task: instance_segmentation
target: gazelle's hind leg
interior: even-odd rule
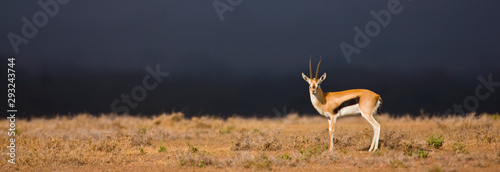
[[[377,125],[378,126],[378,130],[376,136],[375,149],[378,149],[380,137],[381,127],[379,123],[374,119],[374,115],[378,114],[378,109],[380,108],[381,102],[382,101],[378,100],[375,107],[372,111],[372,115],[371,116],[373,120]]]
[[[377,108],[378,108],[379,102],[377,102],[377,104],[374,108],[372,105],[370,109],[370,107],[364,107],[366,108],[360,107],[360,109],[361,115],[371,124],[374,131],[374,134],[372,142],[370,147],[369,152],[371,152],[377,149],[378,149],[378,145],[380,133],[380,125],[373,117]]]

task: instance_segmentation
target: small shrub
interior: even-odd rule
[[[224,134],[230,134],[233,129],[234,131],[235,127],[233,126],[229,126],[227,127],[223,130],[220,130],[219,133]]]
[[[213,165],[215,162],[214,158],[205,152],[201,152],[193,153],[189,152],[185,152],[177,155],[177,158],[181,166],[191,166],[204,167],[209,165]]]
[[[373,152],[373,154],[377,156],[383,156],[385,152],[380,150],[381,149],[378,149]]]
[[[454,143],[452,146],[454,152],[459,153],[465,153],[469,152],[464,148],[467,147],[463,144],[458,143]]]
[[[147,126],[145,126],[143,127],[138,130],[138,134],[142,135],[146,133],[147,131]]]
[[[404,167],[402,161],[400,160],[393,160],[389,161],[389,162],[393,168],[397,168]]]
[[[140,148],[140,153],[142,154],[146,154],[146,153],[143,148]],[[161,148],[160,149],[161,151]],[[165,150],[166,150],[166,149],[165,148]]]
[[[188,143],[187,142],[188,147],[188,151],[194,153],[198,152],[200,150],[196,147],[195,147],[192,145]]]
[[[161,124],[161,120],[158,120],[153,123],[156,125],[157,125]]]
[[[287,154],[283,154],[285,155],[278,155],[277,158],[280,159],[290,159],[290,156]]]
[[[188,143],[187,142],[188,149],[189,150],[180,154],[177,154],[177,158],[181,166],[191,166],[204,167],[209,165],[213,165],[215,162],[214,158],[211,156],[209,152],[205,151],[200,151],[199,149]]]
[[[419,149],[418,152],[419,158],[427,158],[427,157],[429,153],[429,152]]]
[[[21,135],[21,131],[20,130],[16,128],[15,130],[14,128],[14,132],[16,136],[20,136]]]
[[[433,133],[430,138],[426,139],[427,144],[430,146],[432,146],[437,149],[441,148],[444,142],[444,138],[440,134],[437,138]]]
[[[322,147],[318,145],[318,146],[315,147],[311,149],[300,150],[300,154],[303,156],[299,159],[302,160],[309,158],[309,157],[321,154],[323,151],[327,149],[327,147]]]
[[[412,156],[413,155],[413,151],[408,151],[407,154],[408,156]]]
[[[158,152],[165,152],[166,150],[167,149],[163,146],[160,146],[160,150],[159,148]]]
[[[252,167],[253,166],[259,168],[265,168],[270,170],[271,168],[272,162],[268,157],[268,156],[263,153],[261,155],[257,157],[252,160],[247,160],[249,161],[244,162],[243,167],[248,168]]]
[[[260,149],[264,151],[273,150],[279,149],[281,145],[276,141],[281,131],[281,129],[279,129],[273,136],[269,136],[265,139],[263,144],[262,145]]]
[[[252,130],[254,131],[252,132],[260,134],[261,136],[263,134],[261,130],[260,132],[260,130],[256,128]]]
[[[407,147],[405,151],[405,152],[408,156],[412,156],[414,152],[413,151],[411,147]]]
[[[489,115],[494,119],[492,120],[496,120],[500,118],[500,114],[499,113],[494,113],[496,114]]]
[[[445,171],[441,168],[443,167],[438,166],[434,166],[431,168],[427,170],[430,172],[442,172]]]
[[[30,151],[30,155],[34,155],[38,156],[37,149],[38,148],[33,148],[32,154]]]
[[[199,167],[205,167],[205,164],[203,160],[199,160],[201,161],[196,165]]]

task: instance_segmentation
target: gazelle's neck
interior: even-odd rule
[[[316,93],[310,92],[311,100],[314,106],[316,107],[316,106],[321,104],[325,104],[326,102],[325,96],[321,88],[321,87],[317,86],[319,87],[317,88]]]
[[[326,99],[324,94],[320,87],[318,87],[315,93],[310,92],[310,96],[312,104],[314,107],[319,113],[320,114],[324,116],[328,117],[330,116],[325,115],[323,111],[323,107],[326,103]]]

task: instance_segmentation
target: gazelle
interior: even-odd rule
[[[329,150],[333,151],[333,136],[336,119],[340,116],[361,114],[372,126],[374,131],[373,139],[370,147],[369,152],[378,149],[378,145],[380,133],[380,124],[375,120],[373,116],[377,111],[383,101],[378,94],[366,89],[354,89],[336,92],[330,92],[324,93],[320,86],[321,82],[325,80],[326,76],[325,72],[319,79],[318,77],[319,69],[321,65],[321,58],[317,66],[316,73],[314,79],[312,73],[311,60],[310,58],[309,65],[311,79],[303,73],[302,74],[303,79],[309,84],[309,91],[312,104],[317,111],[322,115],[328,118],[330,139]]]

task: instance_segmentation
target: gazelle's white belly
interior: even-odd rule
[[[354,104],[356,105],[347,106],[339,110],[338,115],[339,116],[356,115],[360,114],[361,112],[359,108],[359,104]]]
[[[338,111],[337,117],[353,115],[357,115],[361,114],[361,112],[359,108],[359,104],[354,104],[356,105],[347,106],[343,108]],[[321,115],[326,117],[329,118],[333,114],[330,112],[323,112],[322,109],[318,108],[315,107],[315,108]]]
[[[341,116],[354,115],[360,114],[361,112],[359,108],[359,104],[358,103],[343,107],[337,111],[336,110],[332,110],[336,112],[333,112],[323,111],[323,108],[321,107],[319,102],[313,94],[311,94],[311,101],[315,109],[317,110],[319,114],[328,118],[332,117],[330,116],[332,115],[336,115],[337,117]],[[333,113],[337,113],[338,114],[333,114]],[[341,106],[340,104],[339,106]]]

